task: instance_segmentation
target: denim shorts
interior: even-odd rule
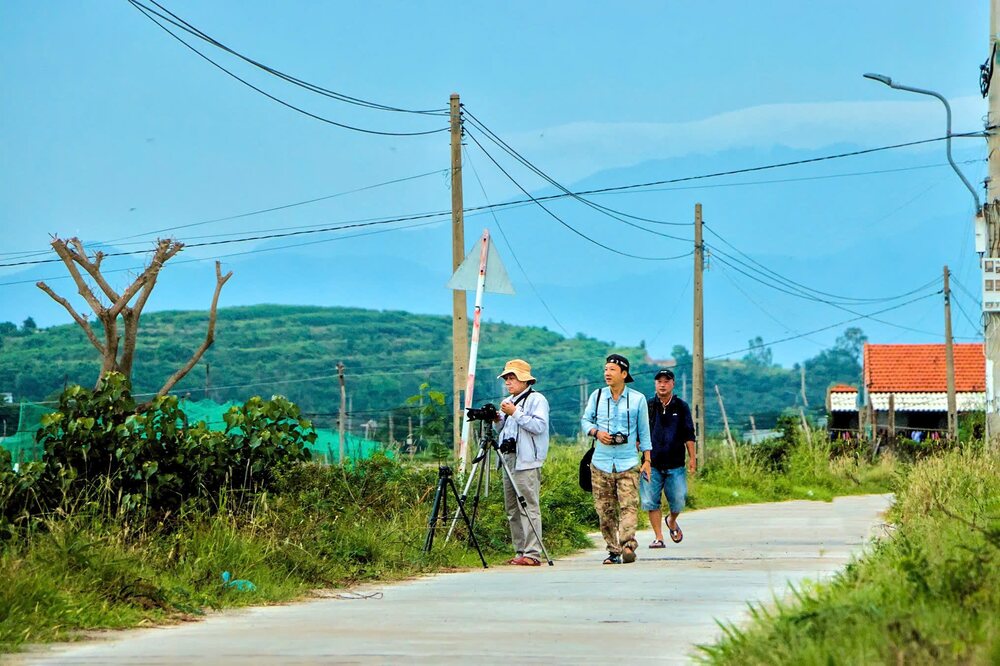
[[[687,491],[686,470],[684,466],[667,470],[650,469],[650,480],[646,480],[643,475],[640,475],[640,496],[642,509],[647,511],[660,509],[661,501],[661,493],[666,495],[671,512],[680,513],[685,507],[685,502]]]

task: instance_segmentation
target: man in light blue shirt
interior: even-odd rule
[[[595,448],[591,464],[593,494],[602,534],[606,542],[609,554],[603,564],[631,563],[635,561],[637,544],[635,537],[638,514],[640,473],[649,480],[651,444],[646,397],[641,393],[624,385],[634,381],[629,372],[629,360],[618,354],[611,354],[606,359],[604,377],[607,387],[591,393],[581,421],[582,430],[595,439]],[[638,462],[637,449],[642,454],[642,464]]]

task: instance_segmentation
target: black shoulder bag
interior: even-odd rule
[[[592,480],[591,463],[595,448],[594,442],[596,438],[592,438],[591,446],[581,459],[579,465],[579,484],[582,490],[586,492],[592,492]],[[603,388],[599,389],[596,397],[595,406],[594,418],[595,424],[597,419],[597,412]]]

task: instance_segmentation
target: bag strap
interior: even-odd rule
[[[599,407],[601,394],[603,390],[602,386],[598,391],[596,396],[595,403],[595,409],[593,418],[595,423],[595,430],[596,428],[597,420],[597,416]],[[594,442],[596,442],[596,433],[592,438],[592,448],[595,446]]]

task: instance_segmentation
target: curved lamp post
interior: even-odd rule
[[[953,160],[951,147],[952,131],[952,114],[950,105],[944,96],[934,91],[903,85],[895,82],[888,76],[872,73],[864,73],[864,77],[884,84],[892,88],[930,96],[934,97],[941,101],[945,108],[947,120],[946,150],[949,163],[960,178],[972,195],[975,201],[977,215],[981,209],[981,202],[977,192]]]

